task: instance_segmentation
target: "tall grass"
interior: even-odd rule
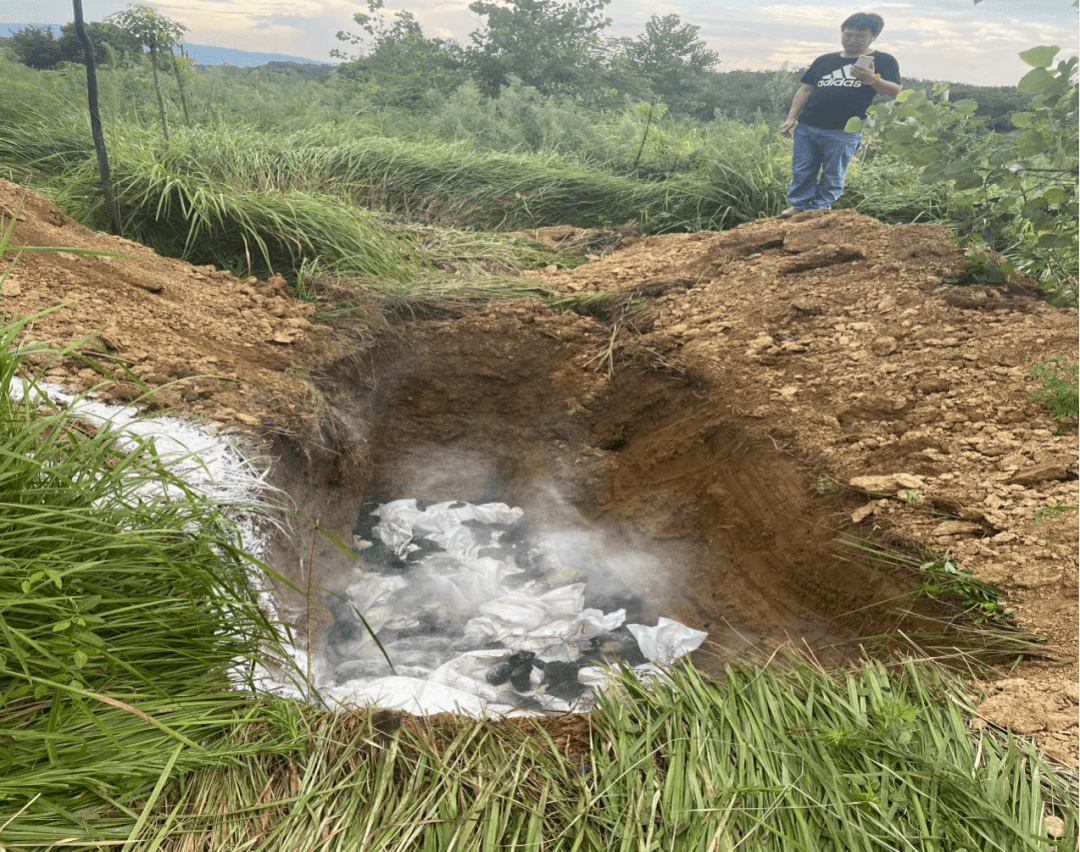
[[[411,280],[433,274],[435,265],[448,260],[439,250],[451,245],[461,248],[484,241],[505,262],[517,269],[539,259],[550,263],[553,255],[521,240],[455,234],[426,220],[447,220],[460,226],[496,216],[524,225],[536,221],[534,215],[480,214],[485,195],[483,158],[477,156],[452,180],[438,171],[453,160],[449,153],[438,161],[415,159],[411,173],[390,140],[357,141],[342,134],[308,132],[285,138],[232,131],[176,132],[170,145],[156,139],[152,131],[119,133],[110,134],[113,183],[126,235],[169,255],[228,268],[241,273],[296,272],[305,262],[355,272],[374,279]],[[76,127],[55,125],[46,132],[39,126],[19,125],[0,130],[0,164],[36,175],[36,185],[57,200],[70,214],[92,226],[105,226],[93,153]],[[493,191],[509,193],[509,205],[527,211],[530,193],[527,163],[521,165]],[[464,190],[471,179],[476,187],[470,198],[451,197]],[[442,182],[443,186],[424,184],[426,178]],[[567,188],[556,189],[565,200]],[[394,218],[379,208],[401,214]]]
[[[781,197],[777,182],[760,180],[760,174],[716,161],[702,176],[682,175],[665,180],[644,180],[587,167],[575,158],[557,155],[480,153],[463,146],[426,144],[381,138],[354,138],[345,127],[329,126],[287,136],[233,130],[197,131],[177,130],[170,145],[157,138],[153,130],[113,127],[108,134],[114,188],[126,234],[168,254],[200,263],[213,263],[244,273],[293,272],[306,260],[375,277],[409,281],[429,265],[409,228],[415,224],[473,230],[513,230],[547,225],[614,226],[636,219],[645,232],[728,227],[753,217],[758,207],[780,207]],[[77,126],[25,124],[0,129],[0,166],[37,175],[36,184],[79,220],[100,228],[104,222],[93,152]]]
[[[239,193],[297,191],[341,198],[428,224],[489,230],[563,224],[591,227],[618,225],[635,218],[650,233],[727,227],[781,210],[789,177],[790,144],[765,122],[675,120],[643,104],[625,103],[602,110],[569,100],[557,100],[520,85],[507,86],[496,99],[485,98],[470,84],[420,110],[374,110],[347,81],[335,78],[320,83],[293,72],[241,73],[235,69],[203,69],[191,82],[200,132],[189,127],[188,154],[199,166],[168,170],[175,181],[189,174],[214,178],[206,192]],[[920,184],[915,174],[882,156],[863,157],[852,171],[843,203],[890,222],[942,219],[947,206],[940,192]],[[129,140],[142,147],[157,141],[152,104],[140,87],[141,69],[107,69],[103,76],[105,112],[116,120],[115,146]],[[31,159],[29,152],[75,134],[83,150],[82,159],[93,164],[85,129],[59,129],[26,116],[10,123],[27,126],[0,154],[0,166]],[[81,116],[78,75],[56,72],[47,91],[68,101],[57,118]],[[132,177],[136,185],[157,186],[157,176],[136,156]],[[54,174],[71,163],[57,150],[56,157],[42,174]],[[255,197],[250,204],[265,207],[266,199]],[[299,216],[301,228],[314,226]]]
[[[295,726],[305,731],[302,745],[291,755],[256,757],[231,766],[201,770],[170,790],[137,835],[141,843],[161,849],[248,850],[300,849],[396,851],[413,850],[737,850],[979,850],[1047,852],[1072,848],[1077,832],[1075,792],[1066,773],[1044,762],[1029,745],[996,733],[969,729],[955,683],[914,662],[891,673],[876,665],[836,676],[803,664],[762,670],[746,665],[731,666],[722,683],[686,667],[645,683],[624,670],[587,721],[572,736],[540,722],[514,723],[446,719],[406,724],[396,730],[388,714],[360,712],[331,716],[294,713]],[[1043,826],[1047,814],[1065,821],[1065,837],[1054,841]]]
[[[112,121],[106,128],[114,185],[126,235],[173,256],[224,267],[243,275],[282,272],[294,280],[313,265],[396,287],[441,278],[441,262],[427,255],[418,227],[479,231],[519,230],[550,225],[615,228],[633,220],[642,233],[723,229],[781,210],[789,171],[790,144],[767,125],[719,119],[708,123],[674,120],[644,105],[626,104],[601,112],[570,101],[557,101],[520,86],[509,86],[495,99],[484,99],[468,84],[445,103],[432,104],[421,116],[353,114],[363,106],[340,79],[320,83],[284,72],[272,81],[252,73],[235,79],[222,68],[195,75],[193,101],[217,104],[199,127],[175,127],[172,143],[163,142],[138,83],[142,69],[111,68],[103,73],[103,102]],[[51,196],[77,219],[96,228],[106,226],[94,153],[81,111],[81,83],[77,75],[64,71],[28,79],[63,104],[47,116],[29,111],[0,126],[0,168]],[[872,157],[853,169],[847,198],[867,212],[891,221],[933,217],[938,201],[910,174]]]
[[[20,339],[34,317],[8,321],[0,330],[0,814],[0,845],[11,849],[57,840],[70,833],[95,841],[109,837],[108,819],[116,817],[130,829],[131,803],[144,800],[161,778],[234,759],[243,751],[222,736],[250,718],[255,709],[241,679],[245,663],[261,657],[276,641],[276,631],[256,602],[245,573],[259,566],[239,547],[237,531],[218,509],[191,491],[145,440],[88,425],[69,409],[52,406],[27,374],[28,358],[49,363],[48,351]]]

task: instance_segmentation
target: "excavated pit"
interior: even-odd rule
[[[289,493],[309,526],[275,542],[271,562],[303,589],[308,582],[304,567],[311,561],[316,601],[343,590],[364,552],[345,553],[322,540],[311,546],[313,523],[349,543],[364,501],[411,497],[429,501],[501,502],[522,508],[530,523],[544,534],[585,536],[581,559],[599,558],[587,579],[605,583],[611,604],[630,601],[641,624],[664,616],[710,634],[694,661],[712,672],[733,655],[764,657],[782,645],[836,663],[853,654],[860,640],[902,627],[895,605],[910,583],[907,577],[862,563],[841,539],[862,535],[836,500],[820,495],[812,465],[784,450],[765,423],[741,416],[722,391],[644,358],[613,360],[605,356],[610,329],[592,316],[553,312],[538,302],[521,300],[473,314],[410,323],[406,334],[385,340],[361,360],[342,361],[320,383],[325,402],[326,448],[280,443],[274,483]],[[301,596],[283,590],[281,606],[302,640],[309,627],[314,648],[320,649],[333,619],[321,604],[309,612]]]
[[[1047,404],[1030,399],[1032,365],[1054,356],[1075,363],[1077,311],[1050,307],[1022,272],[1005,282],[956,287],[965,254],[940,225],[886,224],[848,209],[752,222],[724,232],[626,237],[578,267],[527,270],[536,291],[564,304],[609,295],[646,302],[655,319],[636,334],[616,315],[605,324],[528,303],[404,325],[360,360],[344,360],[371,335],[335,310],[332,324],[315,320],[321,305],[294,299],[284,278],[239,280],[224,271],[166,258],[132,242],[82,227],[36,193],[0,179],[0,211],[15,212],[11,245],[84,247],[94,254],[24,251],[3,280],[4,307],[16,316],[33,317],[26,340],[78,345],[70,357],[41,360],[47,380],[77,394],[96,388],[101,397],[235,431],[261,453],[268,435],[285,435],[273,476],[306,515],[291,520],[295,541],[277,543],[274,564],[303,582],[315,519],[347,541],[365,495],[439,484],[405,462],[435,458],[448,492],[493,478],[447,463],[446,446],[493,472],[506,500],[550,506],[548,482],[563,485],[562,502],[661,557],[665,611],[747,651],[801,638],[837,657],[854,652],[854,638],[912,624],[893,620],[889,596],[919,580],[840,560],[859,553],[839,543],[848,534],[945,553],[965,577],[999,587],[1019,629],[1046,638],[1042,657],[990,678],[979,716],[1023,735],[1035,732],[1040,747],[1064,762],[1076,764],[1077,538],[1075,432],[1060,432]],[[326,633],[328,614],[318,605],[308,615],[295,596],[284,595],[299,643]],[[318,582],[339,581],[352,561],[322,541],[313,554]],[[575,228],[552,228],[527,235],[560,246],[575,238]],[[970,630],[966,647],[976,652],[994,636]],[[814,494],[819,473],[841,490],[834,496]],[[909,485],[863,489],[856,480],[898,481]],[[715,666],[709,642],[697,654],[699,664]],[[102,367],[116,370],[116,380],[102,387]]]

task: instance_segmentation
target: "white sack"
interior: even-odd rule
[[[340,685],[320,689],[320,693],[327,705],[351,707],[358,706],[373,706],[381,708],[402,710],[417,715],[425,715],[443,712],[454,712],[478,718],[485,715],[484,702],[474,694],[428,680],[394,676],[374,680],[356,679]]]
[[[690,628],[680,623],[664,617],[660,617],[656,626],[650,627],[644,625],[628,624],[627,628],[635,637],[643,655],[652,662],[664,665],[672,664],[680,657],[697,649],[707,637],[708,633]]]

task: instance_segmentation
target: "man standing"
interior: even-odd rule
[[[791,206],[778,215],[785,218],[804,210],[829,209],[842,193],[847,168],[859,145],[861,132],[849,133],[843,129],[851,117],[865,118],[866,111],[877,93],[893,99],[902,89],[897,60],[886,52],[870,51],[870,46],[885,26],[883,19],[876,14],[856,13],[841,24],[842,51],[818,57],[803,76],[779,133],[786,137],[793,137],[792,180],[786,196]]]

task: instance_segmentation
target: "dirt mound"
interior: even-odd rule
[[[126,254],[121,258],[25,251],[1,287],[6,314],[24,316],[64,305],[33,320],[27,338],[80,343],[83,355],[118,378],[101,391],[106,398],[130,401],[153,389],[149,403],[240,430],[277,450],[276,478],[310,517],[347,539],[361,502],[372,494],[440,499],[504,498],[550,524],[589,522],[603,529],[612,546],[650,555],[650,574],[633,578],[645,607],[709,631],[713,653],[765,654],[785,643],[840,660],[853,642],[897,625],[887,600],[911,587],[910,577],[857,560],[842,539],[869,535],[896,546],[930,548],[1010,592],[1023,629],[1047,637],[1046,656],[988,687],[983,716],[1037,738],[1051,756],[1076,761],[1077,512],[1052,508],[1077,505],[1075,436],[1058,436],[1047,408],[1026,399],[1031,365],[1053,355],[1077,358],[1077,313],[1049,308],[1020,275],[1004,287],[955,287],[961,253],[936,225],[887,226],[849,210],[759,221],[727,232],[623,238],[617,251],[572,270],[533,272],[558,295],[553,306],[535,299],[487,304],[449,316],[411,321],[363,348],[348,328],[312,323],[315,306],[289,299],[283,279],[260,282],[159,257],[144,247],[83,228],[22,187],[0,181],[0,216],[19,212],[12,244],[79,247]],[[85,360],[70,356],[48,368],[49,379],[73,388],[94,385],[103,377]],[[331,586],[346,567],[335,553],[320,553],[321,582]],[[279,541],[279,564],[289,564],[299,548]],[[914,617],[935,615],[928,603]]]
[[[48,251],[22,251],[0,288],[5,314],[26,317],[61,306],[53,312],[33,319],[27,338],[75,344],[85,359],[69,357],[47,369],[48,380],[84,389],[102,381],[102,373],[91,364],[108,369],[117,380],[101,390],[102,397],[114,403],[137,399],[153,388],[152,406],[181,409],[193,417],[211,423],[296,433],[314,414],[315,404],[308,374],[348,351],[334,340],[331,328],[310,322],[316,305],[295,301],[282,277],[240,280],[228,273],[164,258],[138,243],[89,230],[70,219],[49,202],[15,184],[0,180],[0,215],[6,223],[17,213],[11,245],[65,247],[120,255],[115,257]],[[7,253],[2,262],[9,266],[14,255]]]

